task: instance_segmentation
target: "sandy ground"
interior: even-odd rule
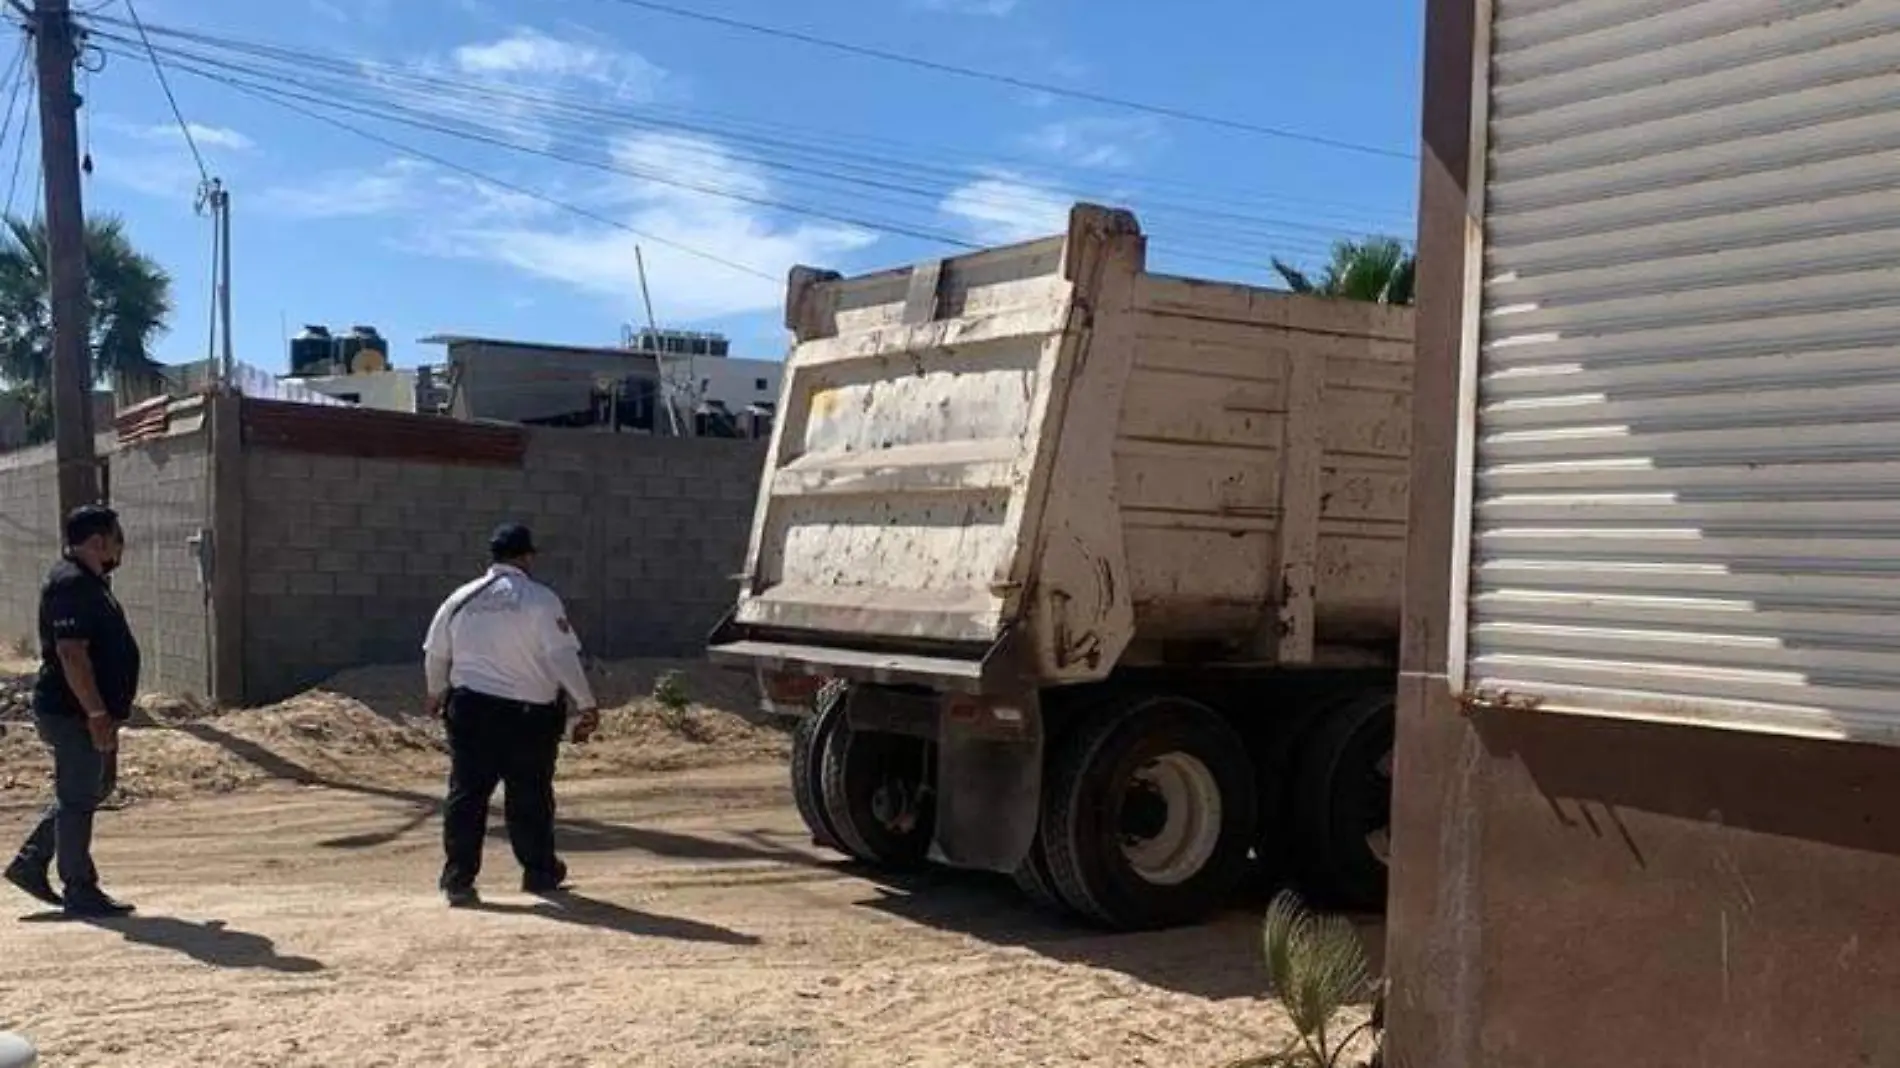
[[[200,719],[174,708],[125,738],[130,803],[102,816],[97,853],[112,889],[142,904],[138,918],[84,925],[32,913],[25,898],[0,896],[0,1027],[31,1035],[49,1066],[508,1065],[803,1066],[1216,1065],[1276,1047],[1287,1033],[1278,1005],[1262,996],[1256,908],[1199,928],[1147,935],[1105,935],[1039,915],[996,881],[942,872],[895,884],[853,869],[809,845],[783,786],[782,737],[706,704],[670,726],[638,700],[609,717],[609,738],[595,749],[564,754],[560,838],[573,870],[574,893],[546,902],[512,892],[518,875],[501,837],[491,839],[483,910],[451,913],[435,895],[442,757],[427,726],[335,693],[300,699],[276,710]],[[1,744],[0,838],[23,832],[43,780],[19,733]],[[738,706],[744,699],[695,679],[695,697]]]

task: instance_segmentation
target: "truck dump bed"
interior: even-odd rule
[[[916,681],[960,691],[1098,680],[1120,664],[1223,660],[1296,663],[1387,656],[1396,648],[1406,507],[1412,338],[1410,310],[1298,297],[1246,286],[1150,276],[1132,215],[1080,205],[1065,236],[854,278],[795,270],[786,315],[798,342],[789,359],[737,606],[711,642],[716,659],[850,677]]]

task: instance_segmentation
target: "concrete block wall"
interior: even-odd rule
[[[544,429],[532,431],[525,459],[520,467],[489,467],[295,452],[247,446],[244,455],[244,689],[247,702],[273,701],[352,665],[417,661],[430,614],[448,592],[486,568],[486,534],[499,522],[516,519],[533,527],[540,545],[539,576],[561,593],[590,653],[607,658],[693,654],[735,595],[763,459],[762,443],[658,438]]]
[[[204,695],[208,660],[207,615],[197,564],[187,539],[208,522],[209,435],[200,431],[112,450],[104,464],[107,499],[120,512],[128,543],[127,556],[111,582],[142,647],[142,685],[147,691]],[[0,639],[11,645],[36,635],[39,586],[59,553],[57,486],[52,449],[46,446],[0,455]]]
[[[211,524],[209,501],[211,474],[210,434],[201,431],[129,446],[114,453],[108,465],[111,506],[119,511],[127,540],[126,558],[111,582],[141,644],[143,686],[150,691],[201,697],[209,693],[210,636],[206,595],[191,539]]]
[[[57,485],[53,451],[50,445],[0,455],[0,640],[9,646],[30,639],[36,633],[39,586],[58,554]]]

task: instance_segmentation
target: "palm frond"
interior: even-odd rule
[[[1280,276],[1290,290],[1296,293],[1313,293],[1317,288],[1305,272],[1273,256],[1271,262],[1272,267]]]
[[[145,372],[156,366],[151,344],[165,332],[173,310],[171,277],[154,261],[134,248],[123,221],[110,215],[88,218],[85,243],[90,321],[90,353],[95,377],[119,371]],[[51,389],[51,322],[45,223],[9,216],[0,227],[0,376],[17,389],[43,395]]]

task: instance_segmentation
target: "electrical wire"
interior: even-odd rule
[[[435,133],[542,157],[555,161],[627,176],[693,192],[859,228],[972,249],[979,246],[945,234],[934,233],[905,225],[790,203],[770,197],[750,194],[635,167],[622,167],[511,142],[481,133],[454,128],[398,114],[383,114],[330,99],[302,94],[211,73],[177,63],[178,69],[252,93],[265,95],[277,101],[296,100]],[[325,115],[325,121],[336,122]]]
[[[429,107],[420,110],[397,103],[398,114],[389,114],[390,102],[374,98],[365,106],[360,75],[344,84],[319,84],[290,72],[264,69],[186,50],[162,47],[157,51],[193,74],[210,75],[203,67],[215,67],[225,75],[240,73],[264,80],[268,84],[250,83],[252,89],[265,92],[286,92],[284,84],[302,86],[310,92],[289,94],[313,105],[344,110],[358,114],[593,168],[775,208],[955,246],[974,247],[955,237],[910,226],[757,197],[742,191],[679,180],[668,175],[623,164],[614,166],[492,136],[497,125],[508,132],[508,124],[495,122],[492,116],[499,110],[482,89],[438,80],[427,80]],[[1309,238],[1297,238],[1282,232],[1289,229],[1329,234],[1338,233],[1341,227],[1262,219],[1249,226],[1244,220],[1203,223],[1179,227],[1186,232],[1204,226],[1203,234],[1215,233],[1223,247],[1239,246],[1238,234],[1252,229],[1255,240],[1268,238],[1274,251],[1290,251],[1292,247],[1323,248],[1323,244]],[[850,182],[928,199],[934,207],[941,203],[950,191],[925,189],[811,168],[794,168],[827,179]],[[678,147],[714,155],[707,164],[729,166],[733,158],[758,160],[766,165],[783,166],[776,161],[715,150],[701,145],[682,144]],[[486,132],[445,128],[441,122],[445,111],[454,118],[473,118]],[[1054,212],[1067,206],[1068,200],[1045,196],[1039,198]],[[537,116],[537,127],[559,124],[560,115]],[[1255,267],[1267,258],[1263,245],[1261,253],[1251,260],[1226,260]],[[528,94],[527,99],[538,105],[548,99]],[[124,38],[101,33],[104,39],[130,43]],[[586,126],[587,132],[598,133],[598,123]],[[421,90],[403,90],[414,98]],[[514,132],[527,136],[529,132],[515,127]],[[547,130],[537,128],[533,134],[545,134]],[[1173,209],[1163,209],[1162,215],[1172,214]],[[555,106],[567,103],[554,99]]]
[[[200,173],[201,181],[209,183],[211,179],[209,169],[192,132],[190,124],[186,121],[142,21],[138,15],[134,0],[124,0],[127,11],[150,59],[154,73]]]
[[[264,85],[174,62],[180,71],[221,83],[235,90],[355,134],[407,156],[428,162],[487,184],[534,199],[591,220],[764,279],[777,280],[775,275],[639,231],[619,220],[552,197],[517,183],[508,182],[314,110],[310,105],[360,114],[373,118],[600,170],[629,173],[621,168],[503,141],[494,137],[455,130],[410,118],[394,117],[339,103],[335,99],[289,92],[276,85]],[[1245,259],[1189,247],[1176,248],[1159,241],[1157,248],[1184,261],[1236,266],[1253,271],[1263,271],[1267,255]],[[981,247],[955,237],[857,220],[847,223],[962,249]],[[648,172],[632,172],[634,176],[665,184],[680,184]],[[1311,255],[1322,255],[1326,246],[1308,242],[1305,249]],[[720,191],[701,186],[711,195],[722,195]],[[747,197],[751,203],[766,199]],[[776,206],[776,202],[766,201],[764,206]],[[1282,241],[1282,247],[1296,244]]]
[[[781,281],[778,275],[637,229],[621,221],[564,201],[528,187],[497,178],[453,161],[382,136],[340,119],[321,114],[276,94],[200,72],[191,71],[199,76],[223,82],[233,90],[345,131],[411,158],[438,166],[489,186],[530,198],[595,222],[622,230],[648,242],[666,247],[772,282]]]
[[[480,122],[486,128],[526,135],[525,128],[494,122],[497,98],[554,109],[571,124],[581,123],[591,109],[571,101],[514,92],[487,82],[471,84],[430,78],[412,72],[384,69],[398,83],[393,90],[413,100],[428,100],[432,106],[426,109],[377,99],[367,106],[350,103],[348,98],[363,99],[362,92],[338,93],[339,88],[360,89],[360,79],[328,86],[274,71],[175,48],[155,47],[151,35],[171,35],[201,39],[210,48],[217,39],[204,35],[134,24],[139,40],[99,32],[100,37],[128,46],[150,60],[170,95],[161,56],[183,71],[284,108],[487,185],[532,199],[639,237],[762,279],[777,281],[776,275],[638,230],[616,219],[432,154],[313,109],[340,111],[443,135],[714,196],[958,248],[979,247],[957,237],[912,226],[796,204],[640,168],[602,163],[443,124],[443,109],[446,104],[449,118]],[[1168,250],[1175,258],[1199,262],[1232,264],[1256,271],[1264,269],[1266,256],[1241,260],[1187,244],[1175,249],[1169,241]],[[939,192],[891,182],[873,182],[871,187],[905,195],[940,197]],[[825,180],[866,183],[864,176],[806,167],[797,170]],[[260,51],[284,61],[310,58],[308,54],[240,44],[234,51]],[[1274,247],[1302,246],[1318,251],[1326,246],[1313,240],[1274,236]],[[729,164],[733,157],[721,147],[684,142]],[[785,161],[753,156],[759,164],[784,169]],[[283,87],[287,83],[309,89],[316,95],[296,93]],[[233,75],[233,71],[264,79],[264,84]],[[1310,230],[1337,233],[1339,228],[1308,226]],[[855,170],[877,172],[878,167],[852,164]],[[359,79],[367,64],[360,61],[354,67]],[[1259,220],[1270,225],[1284,225],[1285,220]],[[781,147],[804,148],[794,142],[780,142]]]
[[[910,179],[921,173],[952,175],[963,181],[990,177],[998,165],[1038,172],[1067,169],[1100,180],[1101,171],[1079,165],[1067,167],[986,152],[983,166],[919,163],[914,155],[934,150],[883,138],[799,131],[785,137],[783,128],[748,119],[649,105],[636,109],[604,106],[596,99],[523,91],[491,79],[467,80],[434,77],[416,68],[400,68],[357,57],[343,57],[152,24],[150,34],[290,67],[269,77],[334,75],[356,89],[365,79],[386,88],[415,92],[430,105],[441,95],[477,92],[525,107],[557,111],[644,129],[673,130],[765,146],[766,151],[833,162],[844,158],[855,169],[886,173],[901,165],[900,176]],[[1328,201],[1248,192],[1215,195],[1239,198],[1234,203],[1295,205],[1309,218],[1322,218],[1342,210],[1358,213],[1354,218],[1337,217],[1327,229],[1357,228],[1369,231],[1411,227],[1410,214]],[[1189,184],[1142,176],[1116,175],[1117,187],[1171,189],[1208,201],[1211,192]],[[1224,223],[1249,220],[1245,214],[1192,205],[1164,204],[1144,196],[1144,214],[1156,208],[1218,218]],[[874,147],[876,153],[825,147],[825,142],[853,142]],[[200,53],[178,52],[205,61],[230,62]],[[129,23],[108,17],[99,22],[130,27]],[[1379,222],[1367,221],[1366,211],[1382,216]],[[766,164],[781,168],[788,165],[769,159]],[[893,164],[894,151],[902,156]]]
[[[25,66],[31,40],[23,35],[14,60],[7,73],[0,81],[11,83],[4,118],[0,120],[0,150],[3,150],[10,133],[15,114],[28,80]]]
[[[1404,161],[1416,161],[1416,153],[1338,139],[1084,90],[914,56],[685,8],[655,0],[611,0],[624,5],[656,13],[872,59],[914,67],[939,73],[1184,121],[1339,150]]]
[[[18,133],[4,207],[0,209],[0,217],[11,218],[14,208],[22,165],[28,151],[28,136],[32,111],[37,99],[37,92],[23,69],[20,75],[20,82],[25,85],[25,91],[20,101]],[[12,123],[13,109],[10,102],[8,114],[8,126]],[[4,152],[5,144],[4,135],[0,133],[0,152]]]

